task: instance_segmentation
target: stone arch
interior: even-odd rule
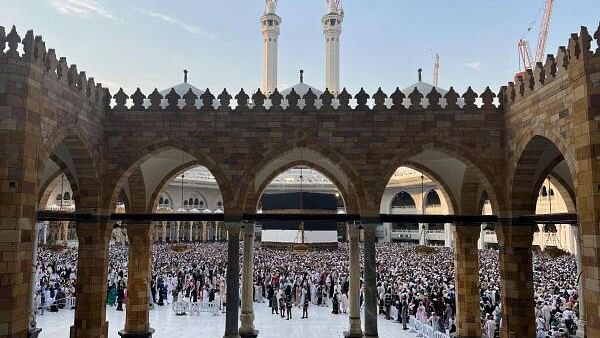
[[[188,140],[170,139],[164,139],[139,148],[130,158],[130,160],[123,164],[118,168],[113,180],[110,185],[110,195],[106,196],[108,205],[113,206],[115,202],[118,192],[125,186],[133,172],[145,162],[154,156],[168,150],[176,150],[185,153],[194,158],[197,163],[209,169],[209,170],[215,178],[220,188],[223,199],[224,207],[228,207],[228,203],[233,200],[233,196],[230,181],[218,164],[207,154],[190,144]],[[154,207],[153,202],[157,198],[153,195],[149,202],[149,206]]]
[[[160,196],[163,191],[164,187],[175,177],[179,176],[189,170],[196,167],[200,166],[204,166],[202,161],[197,160],[193,160],[185,163],[175,168],[165,175],[154,190],[149,201],[149,212],[153,212],[157,208]],[[221,192],[221,196],[223,194],[221,186],[217,179],[217,186]],[[206,196],[202,195],[202,197],[207,204],[208,202]],[[173,200],[171,196],[168,197],[173,204]],[[223,204],[223,209],[225,209],[225,204],[222,200]],[[210,172],[214,177],[214,173]],[[164,195],[168,195],[165,191]],[[210,168],[206,168],[210,170]]]
[[[64,128],[56,132],[52,140],[42,152],[42,157],[37,161],[43,165],[40,165],[41,170],[38,174],[38,182],[49,160],[55,162],[67,178],[71,186],[77,212],[90,212],[95,213],[101,208],[100,203],[101,189],[99,172],[95,157],[94,149],[88,141],[70,129]],[[40,190],[38,193],[38,201],[44,192]],[[37,184],[41,188],[43,183]]]
[[[400,166],[400,167],[404,166],[420,172],[434,182],[438,186],[441,193],[447,203],[449,213],[453,213],[458,209],[456,199],[451,190],[447,184],[442,178],[439,174],[423,165],[419,163],[411,161],[407,161],[404,165]],[[422,207],[426,207],[423,204]]]
[[[60,183],[60,179],[64,173],[62,170],[58,170],[49,177],[49,178],[44,181],[39,189],[40,193],[38,195],[37,205],[38,205],[37,209],[43,209],[48,203],[48,201],[54,197],[50,195],[58,185]]]
[[[493,169],[493,166],[484,159],[476,156],[474,152],[465,149],[464,145],[456,144],[438,140],[423,143],[419,146],[412,145],[403,147],[398,149],[395,156],[389,161],[385,165],[382,170],[382,174],[376,185],[378,189],[374,191],[379,201],[389,180],[397,168],[404,166],[412,166],[417,170],[424,172],[431,178],[436,180],[439,185],[448,193],[443,195],[448,201],[452,201],[453,213],[465,213],[461,210],[461,206],[456,194],[460,194],[461,187],[451,190],[441,175],[420,161],[419,156],[426,152],[434,152],[439,153],[453,160],[460,162],[468,170],[472,169],[475,176],[489,194],[490,200],[495,207],[494,210],[503,210],[505,204],[501,196],[503,196],[503,187],[500,173]]]
[[[346,213],[358,213],[361,209],[361,198],[355,185],[359,180],[349,168],[346,161],[339,155],[332,152],[324,152],[316,150],[312,147],[299,146],[295,147],[287,147],[275,153],[265,157],[265,160],[244,175],[241,187],[242,195],[242,210],[249,212],[255,212],[261,195],[268,184],[278,175],[295,166],[301,165],[305,165],[318,171],[332,181],[339,190],[345,205]],[[333,156],[328,156],[332,154],[336,154]]]
[[[514,216],[530,214],[534,214],[537,201],[537,196],[543,182],[551,173],[553,168],[564,159],[569,169],[570,180],[573,181],[575,171],[574,162],[565,157],[559,146],[547,137],[539,135],[535,135],[524,145],[522,151],[520,152],[514,169],[510,175],[510,194],[511,211]]]
[[[576,206],[576,200],[575,193],[569,186],[567,182],[561,177],[556,175],[551,174],[547,177],[550,178],[552,182],[551,182],[553,186],[557,189],[559,194],[560,194],[564,201],[568,212],[571,213],[577,213]]]

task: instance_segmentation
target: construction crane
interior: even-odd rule
[[[554,0],[546,0],[539,34],[537,48],[534,61],[533,61],[530,53],[528,43],[525,38],[521,38],[518,43],[519,59],[519,69],[522,61],[525,71],[533,69],[538,62],[543,62],[545,53],[547,39],[549,30],[549,26],[553,10]],[[533,28],[530,26],[528,32]]]
[[[433,85],[434,87],[438,87],[439,77],[440,62],[440,58],[438,53],[436,53],[435,60],[433,76]]]

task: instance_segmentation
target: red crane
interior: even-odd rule
[[[554,0],[546,0],[539,34],[537,48],[534,61],[533,62],[529,51],[527,39],[526,41],[525,38],[520,39],[518,43],[520,69],[521,68],[521,61],[525,71],[533,69],[538,62],[544,62],[544,57],[551,18],[554,4]],[[528,32],[533,28],[530,26]],[[518,75],[523,73],[521,71]]]

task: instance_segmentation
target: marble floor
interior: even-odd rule
[[[259,331],[259,338],[324,338],[329,337],[338,338],[343,337],[343,331],[348,329],[348,316],[343,314],[335,315],[330,313],[331,309],[314,306],[309,307],[309,319],[300,319],[302,310],[294,307],[293,312],[294,319],[288,321],[271,314],[270,310],[265,303],[255,303],[255,325]],[[153,337],[157,338],[178,337],[196,337],[219,338],[224,335],[225,315],[216,316],[205,313],[198,316],[176,316],[170,307],[157,307],[150,311],[150,324],[156,331]],[[47,312],[42,316],[38,316],[38,327],[42,328],[40,338],[53,337],[69,337],[69,327],[73,324],[74,310],[62,310],[56,314]],[[413,338],[417,335],[402,330],[401,324],[385,320],[382,316],[378,316],[379,338]],[[109,323],[109,338],[119,338],[118,331],[124,327],[125,312],[119,312],[108,306],[106,316]]]

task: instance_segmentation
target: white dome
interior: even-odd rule
[[[308,93],[309,89],[319,98],[322,93],[324,92],[316,88],[306,84],[302,82],[299,83],[291,87],[285,89],[280,92],[284,99],[285,98],[291,93],[292,89],[299,95],[301,99]]]
[[[204,91],[188,83],[181,83],[177,85],[160,91],[158,92],[164,97],[172,90],[170,89],[174,89],[177,94],[181,97],[183,98],[183,96],[191,89],[199,98],[204,92]]]

